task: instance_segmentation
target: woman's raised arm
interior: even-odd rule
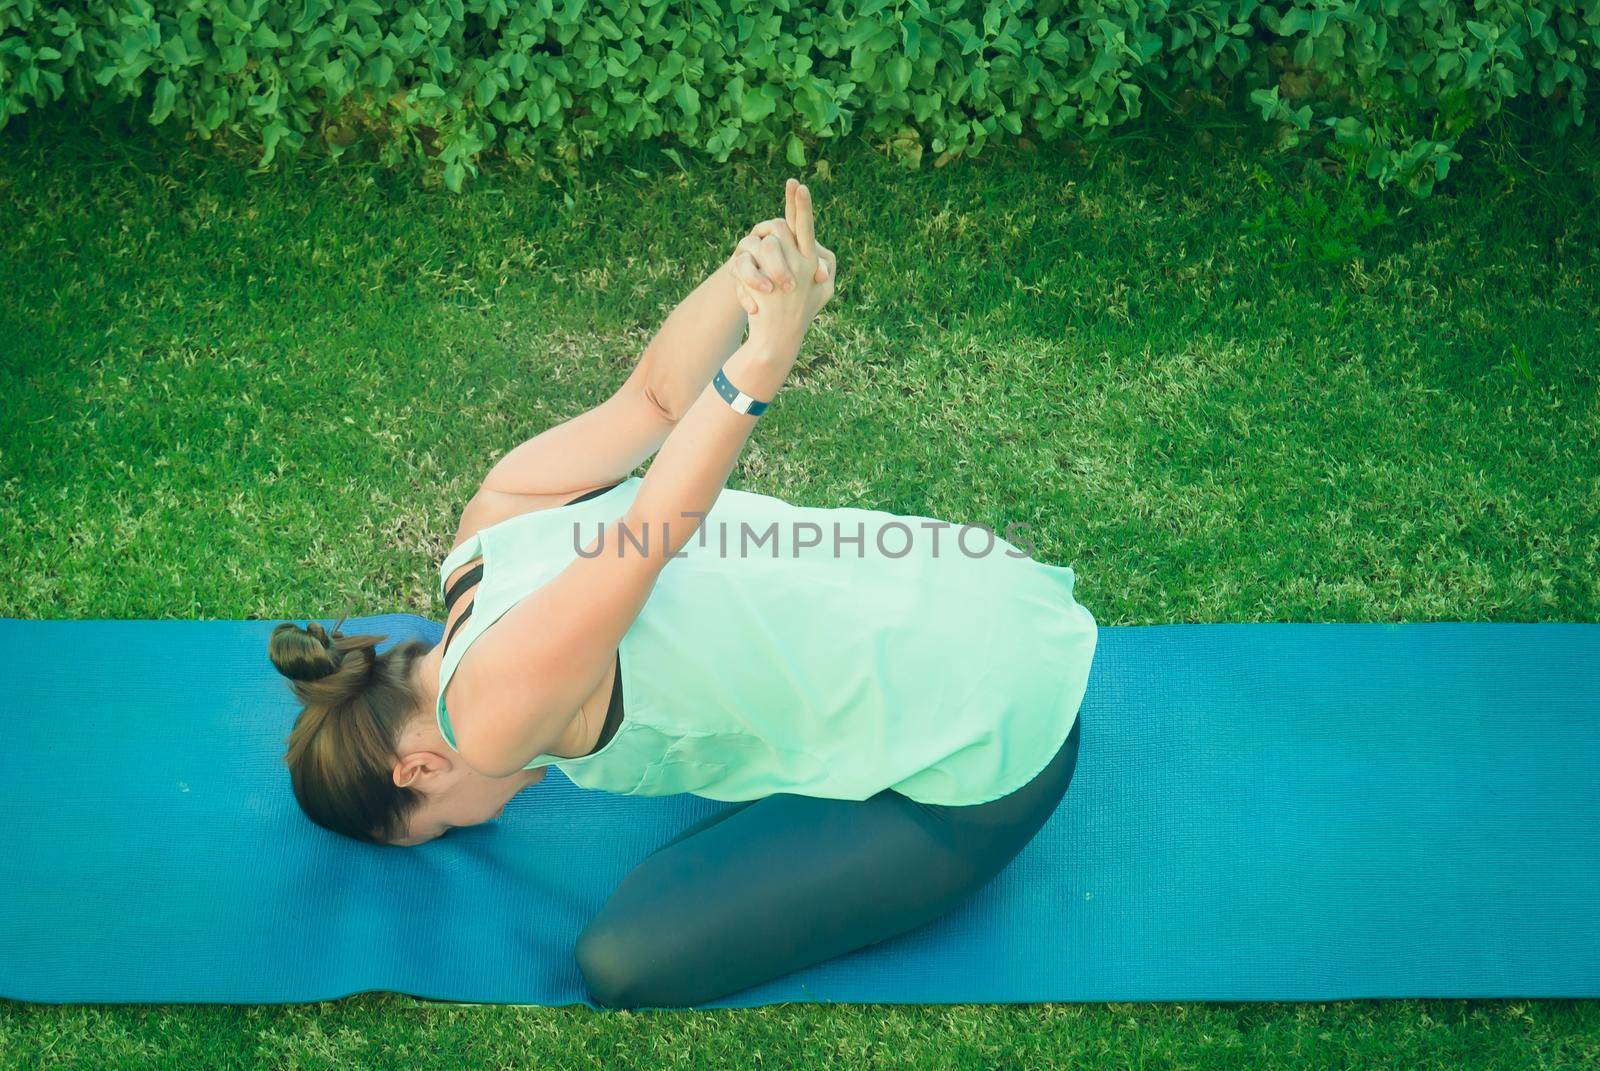
[[[518,495],[547,495],[563,500],[626,477],[660,448],[678,420],[709,383],[715,371],[738,346],[747,326],[748,299],[740,300],[741,286],[762,293],[789,281],[786,267],[772,262],[775,249],[766,237],[787,223],[790,234],[796,234],[799,182],[790,178],[787,183],[785,217],[759,222],[720,266],[675,307],[641,355],[627,380],[605,402],[528,438],[501,458],[484,478],[482,489]],[[818,245],[818,254],[831,265],[832,253]]]
[[[680,415],[664,404],[656,384],[690,377],[706,366],[702,383],[709,381],[713,369],[735,349],[745,328],[746,316],[738,300],[729,258],[674,309],[661,330],[642,353],[629,376],[611,396],[594,407],[546,429],[519,444],[496,462],[483,481],[482,490],[521,495],[547,495],[564,499],[626,477],[660,448]]]
[[[451,690],[458,750],[465,762],[488,776],[508,776],[559,742],[581,704],[600,683],[624,634],[642,609],[661,570],[698,530],[698,516],[710,512],[758,418],[733,409],[708,382],[674,425],[625,512],[553,578],[522,599],[468,650]],[[760,400],[772,399],[787,377],[812,317],[833,286],[814,281],[818,265],[809,195],[802,187],[798,193],[797,230],[774,235],[796,279],[794,290],[758,295],[759,313],[750,319],[750,337],[722,365],[734,386]]]

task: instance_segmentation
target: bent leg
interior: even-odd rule
[[[779,794],[763,798],[656,852],[630,871],[579,937],[575,953],[595,1001],[610,1007],[683,1007],[715,999],[909,930],[945,912],[988,877],[948,845],[909,799],[887,791],[863,801],[852,801]]]
[[[683,1007],[716,999],[908,931],[941,916],[995,876],[1033,836],[1057,807],[1076,766],[1079,732],[1076,725],[1057,755],[1028,785],[994,801],[962,808],[923,804],[888,790],[861,802],[778,794],[721,812],[690,827],[632,869],[579,937],[576,952],[580,968],[595,1002],[610,1007]]]

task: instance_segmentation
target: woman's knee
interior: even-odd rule
[[[575,946],[575,957],[588,991],[597,1004],[614,1009],[675,1006],[673,957],[648,933],[633,924],[608,922],[602,914],[590,923],[580,934]]]
[[[613,1008],[628,1006],[637,984],[634,969],[640,958],[626,937],[613,928],[592,923],[581,932],[575,947],[575,957],[588,992],[597,1004]]]

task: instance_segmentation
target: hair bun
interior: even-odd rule
[[[342,661],[342,653],[334,650],[328,633],[319,622],[311,621],[304,627],[292,622],[283,622],[274,629],[269,642],[269,657],[279,672],[293,680],[308,681],[320,679],[337,671]]]

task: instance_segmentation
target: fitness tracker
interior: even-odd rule
[[[735,411],[754,416],[759,416],[768,408],[769,402],[759,401],[735,387],[727,378],[722,368],[719,367],[712,381],[717,392]]]

